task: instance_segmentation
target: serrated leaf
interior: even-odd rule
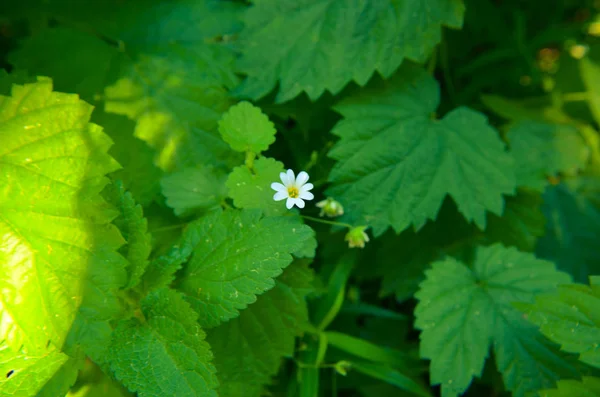
[[[219,122],[219,132],[224,141],[228,143],[233,150],[240,152],[251,152],[257,154],[266,150],[275,140],[276,129],[274,125],[264,113],[257,107],[246,101],[243,101],[231,107],[224,115]]]
[[[453,110],[440,120],[432,120],[430,114],[434,112],[439,101],[439,89],[434,79],[424,71],[415,67],[405,67],[393,79],[382,82],[345,99],[335,107],[345,118],[331,131],[341,138],[328,155],[338,161],[330,173],[329,180],[334,183],[327,193],[340,201],[353,217],[372,226],[375,235],[380,235],[391,225],[397,233],[412,225],[418,229],[429,219],[434,220],[446,195],[450,195],[466,219],[473,222],[482,230],[486,225],[486,211],[500,215],[504,205],[503,194],[514,194],[515,182],[513,161],[505,151],[503,143],[482,114],[463,107]]]
[[[115,143],[111,148],[109,152],[123,168],[111,174],[111,179],[122,181],[126,190],[130,192],[138,203],[144,207],[149,205],[160,197],[160,183],[163,173],[154,163],[154,151],[144,142],[134,136],[135,123],[124,116],[107,113],[97,107],[92,114],[92,121],[102,126]]]
[[[35,396],[38,392],[60,369],[70,358],[65,354],[52,347],[45,351],[40,350],[37,354],[31,355],[21,352],[12,350],[9,346],[3,344],[0,348],[0,391],[2,396],[15,396],[24,397]]]
[[[577,179],[549,187],[543,195],[543,201],[542,210],[547,220],[545,235],[539,239],[536,248],[536,253],[539,257],[554,261],[558,268],[571,274],[576,282],[586,282],[589,275],[600,274],[600,248],[598,244],[598,237],[600,233],[600,212],[591,199],[585,192],[587,181],[581,177]]]
[[[559,173],[573,174],[584,168],[590,153],[577,129],[569,125],[550,124],[530,121],[522,121],[511,127],[507,133],[511,153],[515,159],[517,184],[541,191],[549,184],[548,180],[549,176],[555,177]]]
[[[199,324],[204,327],[213,327],[222,322],[238,316],[240,310],[255,302],[257,296],[272,288],[275,283],[273,279],[281,274],[282,270],[292,262],[291,254],[303,248],[308,240],[313,239],[313,233],[310,227],[298,224],[294,218],[286,217],[261,217],[261,211],[243,210],[222,211],[218,210],[189,225],[184,233],[195,235],[196,242],[192,256],[182,272],[177,288],[186,294],[186,298],[199,314]]]
[[[49,339],[57,348],[62,346],[78,312],[85,316],[112,314],[120,306],[113,293],[124,281],[123,258],[115,252],[124,242],[117,229],[109,223],[115,213],[98,194],[109,180],[104,175],[118,168],[118,164],[106,153],[112,143],[99,126],[88,123],[91,107],[76,96],[52,91],[52,82],[46,78],[36,83],[13,87],[12,97],[0,97],[0,187],[0,240],[2,247],[0,251],[0,291],[0,338],[16,349],[24,348],[30,354],[45,348]]]
[[[119,380],[133,392],[137,392],[140,397],[172,395],[187,397],[206,396],[217,397],[215,390],[218,384],[212,360],[212,354],[204,333],[196,321],[197,315],[177,292],[165,288],[151,292],[142,302],[143,322],[136,319],[121,321],[114,331],[109,354],[110,366]]]
[[[229,196],[233,199],[234,205],[238,208],[255,209],[262,209],[267,216],[278,215],[282,215],[289,212],[281,202],[276,202],[273,198],[274,192],[270,187],[271,183],[279,181],[279,174],[284,171],[284,167],[282,163],[271,158],[261,157],[254,162],[252,171],[245,166],[239,166],[233,169],[228,178],[226,184]]]
[[[442,25],[458,28],[462,25],[464,6],[461,0],[410,1],[388,0],[372,2],[333,0],[307,0],[301,1],[259,0],[245,13],[245,29],[242,33],[242,57],[239,63],[240,70],[248,76],[239,90],[240,95],[256,99],[265,96],[279,83],[277,102],[285,102],[305,91],[311,100],[317,99],[326,89],[336,95],[350,80],[364,86],[375,71],[388,78],[406,58],[423,63],[440,40]]]
[[[488,218],[488,226],[485,232],[485,236],[492,241],[496,242],[500,242],[507,246],[513,246],[521,250],[530,252],[535,250],[536,244],[539,238],[545,234],[545,229],[546,219],[541,209],[543,199],[539,193],[530,191],[519,190],[516,196],[512,197],[507,197],[504,212],[501,216],[490,214]]]
[[[208,165],[193,167],[187,167],[166,176],[161,180],[162,191],[167,199],[167,205],[174,209],[175,214],[179,216],[189,215],[195,212],[210,210],[219,207],[227,195],[225,186],[226,174],[222,169]]]
[[[505,385],[516,396],[520,397],[545,387],[550,387],[561,377],[577,377],[577,371],[567,362],[528,324],[512,306],[512,302],[532,302],[536,294],[553,291],[558,284],[569,282],[569,276],[556,270],[552,263],[537,259],[532,255],[498,245],[478,248],[472,269],[452,258],[434,263],[416,296],[419,302],[415,310],[417,328],[421,329],[421,357],[431,359],[431,384],[441,384],[443,396],[458,395],[467,389],[474,376],[480,377],[489,349],[493,343],[497,367],[502,372]]]
[[[128,245],[121,250],[129,262],[128,271],[129,279],[126,288],[134,288],[139,283],[144,272],[148,265],[148,260],[151,250],[151,237],[148,232],[147,221],[144,217],[142,207],[136,203],[130,192],[126,192],[122,182],[116,181],[105,190],[106,196],[111,204],[115,206],[120,213],[120,215],[112,221],[118,227],[126,241]]]
[[[596,377],[583,377],[582,381],[568,380],[558,380],[556,389],[543,390],[538,393],[539,397],[569,397],[573,396],[582,397],[596,397],[600,395],[600,378]]]
[[[576,284],[560,286],[554,293],[537,297],[534,304],[521,307],[527,315],[527,319],[540,327],[540,331],[551,340],[561,345],[562,350],[572,353],[579,353],[581,361],[600,369],[600,283],[595,284],[593,279],[590,286]]]
[[[240,316],[208,331],[207,339],[215,353],[215,364],[220,382],[219,395],[230,397],[259,397],[265,385],[280,367],[283,357],[293,357],[295,346],[295,337],[301,334],[308,324],[308,312],[304,298],[312,289],[313,272],[306,264],[294,263],[288,267],[277,280],[274,288],[259,297],[256,302],[241,312]]]

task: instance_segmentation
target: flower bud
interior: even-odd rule
[[[350,248],[356,248],[354,247],[364,248],[366,242],[369,242],[369,238],[365,231],[368,226],[358,226],[353,228],[346,234],[345,239],[348,243]]]
[[[319,202],[315,205],[319,208],[321,208],[320,216],[326,216],[330,218],[340,216],[344,214],[344,210],[342,205],[337,201],[332,198],[327,198],[327,199]]]

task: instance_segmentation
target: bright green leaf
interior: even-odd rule
[[[36,397],[49,397],[64,396],[74,384],[84,363],[85,356],[79,352],[76,357],[68,357],[68,360],[63,364],[49,381],[45,383],[41,390],[37,393]]]
[[[539,397],[596,397],[600,396],[600,378],[596,377],[583,377],[582,381],[570,380],[561,380],[557,382],[557,388],[553,389],[543,390],[538,393]]]
[[[582,138],[574,127],[567,125],[549,124],[527,121],[522,121],[511,128],[507,133],[511,153],[515,159],[517,184],[541,191],[548,185],[548,176],[555,176],[559,173],[573,174],[579,170],[583,169],[589,156],[589,151]]]
[[[243,101],[231,107],[224,115],[219,122],[219,131],[224,141],[228,143],[234,151],[243,152],[252,152],[257,154],[266,150],[275,140],[276,129],[274,125],[264,113],[257,107],[245,101]]]
[[[298,224],[293,217],[270,217],[262,218],[260,211],[242,210],[223,211],[218,210],[189,225],[185,233],[195,235],[196,244],[189,263],[185,266],[177,287],[184,293],[194,309],[199,313],[199,322],[204,327],[213,327],[222,322],[238,316],[240,310],[255,302],[256,296],[265,292],[273,287],[275,283],[273,279],[281,274],[282,270],[292,262],[291,254],[303,248],[307,240],[314,238],[312,229],[305,225]]]
[[[208,165],[203,166],[189,167],[165,176],[161,181],[162,191],[167,199],[167,205],[174,209],[175,214],[179,216],[188,215],[196,211],[209,210],[219,207],[227,195],[225,186],[226,174],[222,169]]]
[[[122,182],[116,181],[106,189],[106,195],[110,203],[114,205],[121,214],[112,221],[120,230],[127,243],[123,253],[129,263],[128,273],[129,275],[128,288],[133,288],[138,284],[148,264],[148,260],[151,250],[151,237],[147,229],[147,221],[144,217],[142,207],[136,203],[130,192],[126,192]]]
[[[443,395],[454,396],[466,391],[474,376],[480,377],[491,345],[493,345],[497,365],[503,376],[506,387],[519,397],[546,387],[550,387],[561,377],[577,377],[577,371],[542,339],[535,329],[528,324],[512,306],[512,302],[532,302],[536,294],[554,290],[558,284],[569,282],[569,276],[556,270],[550,262],[537,259],[532,255],[498,245],[478,248],[472,269],[452,258],[434,263],[416,296],[419,302],[415,310],[417,328],[421,329],[421,356],[431,360],[431,384],[441,384]]]
[[[0,97],[0,187],[0,237],[4,246],[0,253],[0,324],[0,338],[18,350],[24,345],[29,354],[45,347],[50,339],[58,348],[62,346],[80,308],[83,315],[113,314],[119,303],[111,292],[124,283],[123,259],[115,252],[124,242],[116,228],[109,224],[115,213],[98,194],[109,180],[104,175],[117,169],[118,165],[106,152],[112,143],[99,126],[88,123],[92,107],[74,95],[52,92],[52,83],[47,79],[41,79],[38,83],[13,87],[12,97]]]
[[[38,392],[60,369],[68,360],[68,356],[52,347],[46,351],[41,351],[37,354],[33,355],[28,355],[21,352],[17,353],[11,349],[7,345],[0,346],[0,394],[3,396],[15,396],[24,397],[35,396]]]
[[[241,95],[256,99],[265,96],[279,83],[277,102],[286,102],[304,91],[314,101],[327,90],[336,95],[351,80],[363,86],[376,71],[386,78],[392,75],[405,58],[423,62],[440,40],[442,25],[457,28],[462,25],[464,6],[461,0],[418,0],[412,1],[390,0],[365,2],[356,0],[305,0],[300,2],[292,0],[254,0],[254,6],[246,12],[245,21],[246,26],[242,34],[242,57],[239,63],[239,69],[249,77],[238,90]]]
[[[381,234],[391,225],[397,233],[412,225],[418,229],[429,219],[435,219],[446,195],[451,196],[466,219],[474,222],[482,230],[486,225],[486,211],[501,215],[504,205],[503,194],[513,194],[515,189],[514,165],[495,129],[491,128],[482,114],[463,107],[453,110],[440,120],[432,120],[431,115],[439,103],[439,89],[434,79],[422,69],[406,66],[397,76],[343,100],[336,108],[345,117],[332,131],[341,138],[329,155],[338,161],[328,178],[334,184],[327,193],[339,200],[350,214],[373,227],[375,235]]]
[[[275,192],[270,187],[271,183],[278,182],[280,173],[285,171],[282,163],[270,158],[261,157],[254,162],[252,171],[245,166],[239,166],[233,169],[227,180],[226,184],[228,189],[229,195],[234,201],[234,205],[239,208],[256,209],[262,209],[267,216],[276,215],[282,215],[288,212],[283,202],[276,202],[273,198]]]
[[[591,286],[576,284],[560,286],[555,293],[537,297],[535,304],[522,306],[527,315],[527,319],[540,327],[540,331],[551,340],[561,345],[562,350],[572,353],[580,353],[580,360],[595,367],[600,368],[600,281],[596,284],[593,279]]]
[[[110,366],[119,380],[133,392],[137,392],[140,397],[174,395],[184,397],[217,397],[215,390],[218,384],[212,360],[212,354],[204,333],[196,321],[197,315],[176,291],[161,289],[150,293],[142,302],[142,310],[145,322],[134,319],[120,322],[114,332],[109,355]]]
[[[264,386],[277,371],[281,365],[282,357],[293,357],[295,349],[295,339],[308,325],[308,312],[304,298],[312,289],[313,272],[306,264],[292,263],[277,280],[274,288],[259,297],[256,302],[241,312],[240,316],[208,331],[207,339],[215,353],[215,364],[220,382],[219,395],[230,397],[260,397]]]

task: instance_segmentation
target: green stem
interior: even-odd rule
[[[253,163],[256,156],[256,154],[255,153],[251,151],[247,151],[246,153],[245,162],[246,167],[250,170],[253,170]]]
[[[187,223],[183,223],[185,224],[181,224],[169,226],[158,228],[151,230],[148,231],[151,233],[162,232],[176,229],[181,228],[182,228],[188,225]]]
[[[589,98],[589,94],[586,92],[575,92],[571,93],[567,93],[563,94],[562,98],[563,102],[574,102],[587,101]]]
[[[333,225],[345,227],[351,229],[355,226],[349,224],[340,222],[323,220],[323,219],[313,217],[305,215],[300,216],[306,219],[321,223]]]

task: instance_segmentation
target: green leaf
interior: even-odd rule
[[[507,246],[513,246],[521,250],[530,252],[535,250],[536,244],[539,238],[545,234],[545,229],[546,219],[541,209],[542,203],[542,197],[539,193],[531,191],[519,190],[516,196],[506,198],[506,203],[503,216],[497,216],[493,214],[489,214],[488,219],[488,226],[485,232],[486,237],[492,241],[496,242],[500,242]]]
[[[218,210],[189,225],[184,233],[193,235],[196,242],[191,260],[184,268],[177,286],[184,293],[194,309],[199,313],[199,322],[204,327],[213,327],[222,322],[238,316],[240,310],[255,302],[256,296],[265,292],[273,287],[275,283],[273,279],[281,274],[282,270],[292,262],[291,254],[303,248],[307,240],[313,239],[313,232],[308,226],[299,224],[295,219],[287,217],[271,217],[261,218],[260,211],[242,210],[222,211]]]
[[[589,156],[589,150],[576,128],[568,125],[550,124],[528,121],[523,121],[511,127],[506,136],[510,145],[511,153],[515,159],[517,185],[529,187],[542,192],[548,184],[548,176],[556,177],[558,173],[573,174],[584,168]]]
[[[498,245],[478,248],[472,269],[452,258],[434,263],[416,296],[419,302],[415,310],[416,319],[415,326],[421,330],[421,356],[431,360],[431,384],[441,384],[443,395],[459,395],[467,389],[474,376],[481,377],[484,363],[489,349],[493,343],[497,366],[503,376],[505,386],[516,396],[522,396],[545,387],[551,387],[560,377],[577,377],[577,371],[556,352],[554,348],[542,340],[538,332],[526,322],[512,306],[512,302],[532,302],[536,294],[553,291],[558,284],[569,282],[569,275],[556,271],[552,263],[537,259],[532,255]]]
[[[114,332],[109,355],[110,366],[118,379],[133,392],[137,392],[140,397],[172,395],[185,397],[208,396],[217,396],[215,389],[218,385],[209,345],[205,340],[205,334],[196,322],[197,315],[177,292],[166,289],[152,291],[142,302],[142,311],[145,321],[133,319],[120,322]]]
[[[137,202],[143,206],[148,206],[160,196],[160,182],[163,172],[154,165],[154,151],[144,142],[133,135],[135,123],[124,116],[107,113],[97,107],[92,114],[92,121],[103,126],[107,133],[115,143],[108,152],[119,162],[123,168],[111,174],[113,181],[118,180],[122,181],[126,190],[130,192]]]
[[[522,309],[527,315],[527,319],[540,327],[540,331],[551,340],[561,345],[562,350],[572,353],[579,353],[581,361],[600,369],[600,278],[591,278],[591,286],[576,284],[560,286],[557,291],[552,294],[537,297],[535,303],[527,306],[523,305]]]
[[[597,87],[600,82],[600,65],[588,57],[584,57],[579,62],[579,68],[584,85],[588,92],[587,98],[589,106],[593,116],[597,123],[600,123],[600,89]]]
[[[179,167],[203,163],[226,163],[233,162],[229,147],[221,139],[216,130],[218,120],[231,103],[223,86],[220,71],[206,70],[213,66],[207,62],[218,62],[219,55],[210,48],[200,48],[201,54],[191,51],[183,55],[167,54],[163,56],[149,55],[140,56],[135,64],[124,66],[123,77],[105,90],[105,111],[124,115],[136,121],[135,136],[144,141],[157,150],[155,162],[158,167],[166,171]]]
[[[304,298],[312,289],[313,272],[305,263],[292,263],[277,280],[274,288],[259,297],[256,302],[241,312],[240,316],[208,331],[207,339],[215,353],[215,364],[220,382],[219,395],[230,397],[259,397],[265,384],[277,373],[283,357],[293,357],[295,349],[295,337],[300,335],[308,325],[308,312]]]
[[[451,196],[466,219],[482,229],[486,227],[486,210],[501,215],[503,208],[503,194],[513,194],[515,189],[514,166],[495,130],[487,124],[487,120],[482,114],[463,107],[453,110],[440,120],[432,120],[431,116],[439,101],[439,89],[434,79],[424,71],[415,67],[406,67],[391,80],[383,81],[344,100],[335,108],[345,117],[333,130],[341,139],[328,154],[337,161],[328,178],[334,184],[327,193],[339,200],[353,217],[372,226],[375,235],[380,235],[391,225],[398,234],[412,224],[417,229],[423,226],[428,219],[434,220],[447,194]]]
[[[132,288],[139,284],[141,278],[148,265],[148,260],[151,250],[151,237],[148,232],[147,221],[144,217],[142,207],[136,203],[130,192],[126,192],[122,182],[116,181],[105,190],[106,194],[110,203],[114,205],[120,212],[119,216],[112,221],[117,226],[128,244],[122,250],[129,263],[128,271],[129,277],[127,288]]]
[[[233,199],[235,206],[239,208],[254,209],[261,209],[267,216],[278,215],[282,215],[289,212],[282,202],[276,202],[273,198],[275,192],[270,187],[271,183],[279,181],[279,174],[285,170],[283,164],[271,158],[261,157],[254,162],[252,171],[245,166],[239,166],[233,169],[228,178],[226,184],[229,196]]]
[[[175,214],[179,216],[183,216],[191,214],[198,211],[204,211],[214,209],[220,206],[222,202],[227,196],[225,184],[226,174],[222,169],[208,165],[193,167],[188,167],[165,176],[161,181],[162,191],[167,199],[167,205],[174,209]]]
[[[363,86],[376,71],[386,78],[392,75],[405,58],[423,63],[440,40],[442,25],[457,28],[461,27],[464,8],[461,0],[408,1],[388,0],[373,2],[326,0],[305,0],[301,2],[290,0],[256,0],[245,16],[245,29],[242,33],[242,57],[239,63],[239,69],[248,76],[239,90],[239,94],[255,99],[265,96],[279,83],[279,89],[276,102],[286,102],[304,91],[313,102],[327,90],[336,95],[351,80]]]
[[[68,360],[68,356],[52,347],[45,351],[40,351],[36,354],[31,355],[14,351],[8,346],[4,344],[0,348],[0,385],[1,395],[6,396],[15,396],[24,397],[35,396],[38,392],[60,369]]]
[[[382,380],[387,383],[391,384],[403,390],[409,391],[415,395],[427,397],[432,395],[427,389],[410,378],[396,370],[387,366],[381,364],[357,361],[353,361],[351,368],[371,377]]]
[[[573,396],[582,397],[596,397],[600,395],[600,378],[596,377],[583,377],[582,381],[568,380],[559,380],[557,383],[557,389],[543,390],[537,394],[541,397],[569,397]]]
[[[2,293],[0,300],[0,338],[16,349],[24,348],[30,355],[46,347],[49,339],[57,348],[62,346],[78,312],[86,316],[112,315],[120,307],[113,290],[125,284],[124,261],[116,251],[124,242],[117,229],[110,222],[115,213],[99,195],[109,180],[104,175],[117,169],[118,165],[106,152],[112,143],[99,126],[88,123],[92,107],[74,95],[53,92],[51,80],[41,79],[38,83],[12,87],[12,97],[0,97],[0,165],[0,234],[3,238],[3,248],[0,252],[0,289]]]
[[[274,125],[264,113],[257,107],[245,101],[243,101],[231,107],[224,115],[219,122],[219,131],[224,141],[228,143],[233,150],[240,152],[252,152],[257,154],[266,150],[275,140],[276,129]]]
[[[8,58],[11,64],[17,69],[27,70],[31,75],[39,75],[52,76],[55,88],[60,91],[76,93],[89,102],[94,99],[95,95],[101,94],[105,85],[110,82],[110,65],[121,56],[116,48],[94,35],[85,33],[68,27],[58,27],[44,30],[42,34],[33,35],[22,41],[20,47],[11,53]],[[63,56],[55,56],[59,52]],[[67,47],[70,51],[64,51]]]
[[[547,220],[545,236],[539,240],[536,249],[536,253],[539,257],[554,261],[558,268],[571,274],[576,282],[586,282],[589,275],[600,274],[600,249],[598,245],[598,237],[600,233],[600,212],[593,202],[592,197],[586,193],[588,182],[582,177],[577,179],[549,187],[543,195],[544,202],[542,208],[544,214]]]
[[[45,383],[41,390],[36,395],[36,397],[49,397],[64,396],[74,384],[78,376],[79,372],[83,368],[85,356],[79,351],[76,357],[68,357],[68,360],[63,364],[49,381]]]

